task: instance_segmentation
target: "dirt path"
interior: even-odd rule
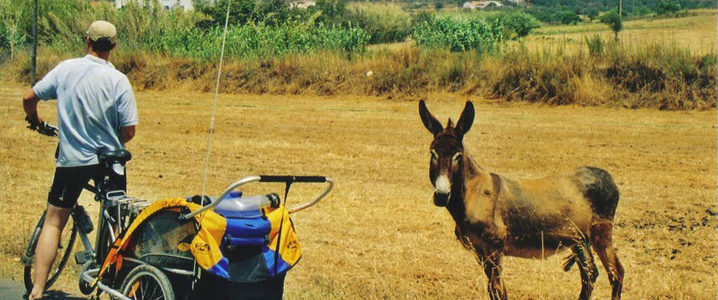
[[[0,295],[2,299],[12,300],[19,299],[26,299],[25,296],[26,291],[23,283],[5,279],[0,279]],[[55,290],[51,290],[46,293],[45,300],[83,300],[88,298],[71,295],[63,292]]]
[[[24,299],[25,291],[25,286],[21,283],[5,279],[0,279],[0,295],[2,295],[3,299]]]

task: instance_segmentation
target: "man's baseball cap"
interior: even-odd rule
[[[108,38],[114,45],[116,42],[116,36],[117,32],[115,26],[109,22],[100,20],[101,21],[96,21],[91,24],[86,33],[89,38],[93,41],[97,41],[103,38]]]

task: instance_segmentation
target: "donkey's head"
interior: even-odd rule
[[[434,135],[434,139],[431,144],[430,149],[431,156],[430,169],[430,179],[434,187],[434,204],[438,206],[446,206],[451,196],[452,184],[457,183],[461,180],[462,172],[464,168],[464,149],[462,141],[465,133],[471,128],[474,118],[474,108],[472,102],[468,101],[455,128],[450,118],[445,129],[441,124],[428,110],[423,99],[419,104],[419,112],[424,126]]]

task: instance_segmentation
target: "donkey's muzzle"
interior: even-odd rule
[[[434,192],[433,200],[435,205],[441,207],[445,207],[447,204],[450,197],[450,193],[446,193]]]

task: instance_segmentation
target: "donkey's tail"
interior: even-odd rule
[[[570,270],[577,261],[577,258],[575,254],[573,253],[570,254],[570,255],[565,258],[565,261],[563,265],[563,270],[566,272],[570,271]]]

